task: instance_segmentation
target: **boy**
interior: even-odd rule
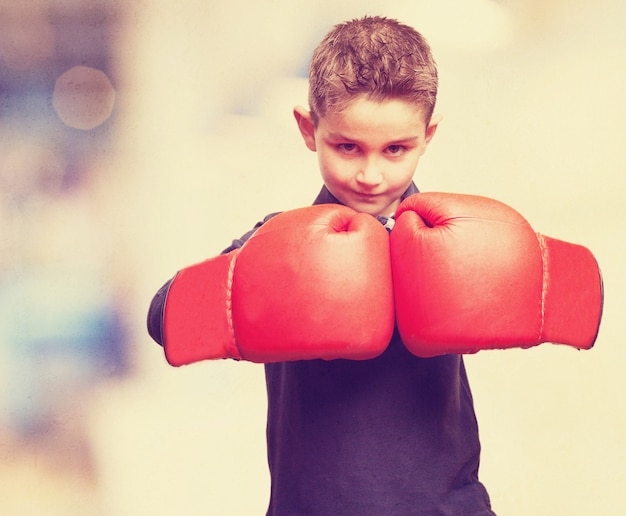
[[[268,399],[267,444],[272,483],[269,515],[325,515],[492,514],[488,493],[478,479],[480,444],[472,397],[462,357],[452,354],[423,360],[407,352],[396,329],[383,354],[370,360],[297,360],[265,364]],[[387,18],[367,17],[335,26],[315,50],[310,67],[310,111],[298,106],[293,112],[306,146],[317,153],[324,186],[313,204],[341,204],[378,218],[389,230],[393,224],[392,216],[402,200],[418,191],[412,181],[419,160],[435,133],[440,118],[433,115],[437,91],[437,70],[426,41],[414,29]],[[163,344],[163,313],[170,282],[157,293],[150,308],[148,326],[153,339]],[[254,229],[223,252],[238,250],[263,223],[259,223]]]
[[[348,339],[364,329],[356,341],[338,351],[315,347],[316,339],[342,330],[332,309],[315,328],[307,327],[307,314],[341,297],[343,287],[329,288],[325,294],[301,301],[278,284],[281,274],[272,275],[264,266],[268,255],[279,255],[277,262],[287,261],[290,247],[299,252],[294,280],[318,268],[303,266],[302,256],[323,254],[328,237],[307,250],[310,234],[301,228],[281,247],[263,248],[255,258],[243,257],[251,242],[272,241],[289,230],[288,220],[304,216],[302,210],[286,219],[271,215],[204,267],[214,267],[199,280],[195,272],[168,282],[154,297],[148,317],[149,334],[164,347],[172,364],[172,344],[167,341],[177,323],[184,338],[178,338],[183,355],[180,364],[218,356],[243,358],[244,352],[228,348],[222,355],[208,356],[188,339],[188,325],[200,327],[205,340],[218,340],[219,333],[245,341],[235,302],[245,302],[263,278],[241,283],[244,295],[234,296],[237,271],[252,263],[270,279],[269,287],[261,290],[255,311],[263,311],[274,291],[292,311],[271,310],[262,324],[249,324],[254,332],[270,334],[265,347],[244,358],[265,364],[268,404],[267,441],[271,480],[270,515],[324,515],[493,514],[486,489],[478,479],[480,444],[472,397],[463,361],[461,353],[481,349],[483,342],[467,347],[465,341],[439,344],[433,358],[417,358],[407,338],[401,339],[400,308],[396,294],[397,325],[394,329],[393,303],[384,287],[385,278],[393,276],[383,263],[389,253],[385,229],[392,231],[394,214],[403,200],[418,192],[412,180],[419,160],[435,134],[440,118],[433,115],[437,90],[437,71],[428,44],[416,30],[387,18],[367,17],[335,26],[315,50],[310,67],[309,110],[297,106],[293,112],[306,146],[317,153],[324,186],[313,204],[333,205],[365,217],[357,223],[329,223],[349,242],[348,253],[364,239],[369,245],[379,237],[368,223],[384,234],[385,245],[375,264],[321,281],[352,281],[350,288],[363,288],[362,295],[346,295],[350,304],[338,311],[348,329]],[[562,333],[571,327],[543,317],[555,294],[542,291],[550,270],[538,253],[539,290],[521,288],[512,277],[537,261],[523,246],[512,272],[502,272],[503,283],[513,284],[511,298],[520,299],[520,311],[534,320],[534,298],[540,301],[542,330],[553,325]],[[501,232],[523,233],[519,240],[537,246],[538,239],[521,218],[505,209],[507,225],[496,221],[498,250],[494,259],[504,263],[510,247]],[[442,328],[455,333],[460,325],[459,314],[469,314],[468,326],[485,333],[494,327],[493,310],[445,310]],[[600,284],[595,263],[588,264],[590,283],[595,283],[595,312],[587,318],[589,331],[578,347],[591,346],[599,323]],[[369,356],[355,350],[374,333],[375,326],[385,335],[382,348]],[[571,261],[571,249],[541,236],[542,252]],[[530,324],[529,340],[516,343],[534,346],[545,335]],[[224,321],[209,317],[210,308],[222,301],[226,307]],[[565,291],[572,277],[558,284],[554,305],[571,295]],[[454,224],[491,224],[490,217],[466,217]],[[428,311],[439,291],[452,288],[448,282],[420,305],[420,311]],[[313,356],[299,352],[307,338],[313,342]],[[346,262],[345,253],[333,252],[327,262]],[[410,288],[411,300],[428,280],[423,273],[417,288]],[[367,248],[354,254],[363,261],[374,252]],[[472,275],[453,262],[462,281]],[[374,300],[374,311],[362,315],[361,307]],[[469,306],[475,309],[481,296],[469,294]],[[281,324],[302,333],[285,337]],[[422,258],[435,255],[437,264],[443,263],[442,254],[427,252]],[[404,319],[404,327],[413,325],[419,314]],[[521,327],[506,314],[506,327]],[[404,288],[394,273],[394,291]],[[482,286],[489,273],[475,275]],[[404,250],[395,254],[405,262]],[[499,335],[495,345],[505,347]],[[442,274],[438,264],[432,275]],[[384,271],[377,277],[376,264]],[[492,211],[503,212],[499,204]],[[476,239],[485,232],[481,226]],[[581,312],[589,312],[583,302]]]

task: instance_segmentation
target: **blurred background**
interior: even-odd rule
[[[416,175],[419,188],[494,196],[516,208],[542,233],[588,246],[603,269],[606,295],[603,324],[594,350],[583,352],[552,344],[525,351],[485,352],[466,358],[483,442],[481,474],[498,515],[610,515],[625,514],[626,415],[623,335],[626,298],[625,165],[626,113],[625,4],[617,0],[455,0],[233,1],[0,0],[0,485],[0,513],[10,515],[264,515],[270,487],[265,458],[265,392],[262,366],[229,361],[207,362],[173,370],[145,330],[146,312],[154,292],[180,268],[216,254],[268,213],[310,204],[321,186],[315,155],[304,148],[291,114],[294,104],[306,104],[306,70],[312,50],[333,24],[366,14],[383,14],[414,26],[429,39],[440,68],[441,89],[438,110],[445,118]]]

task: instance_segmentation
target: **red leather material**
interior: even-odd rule
[[[277,216],[261,227],[247,243],[238,259],[233,285],[233,319],[236,336],[243,356],[248,360],[260,362],[324,358],[368,359],[380,355],[389,343],[394,325],[392,284],[387,232],[375,218],[338,205],[319,205],[289,212],[288,216]]]
[[[282,213],[269,220],[240,249],[182,270],[174,279],[167,297],[164,318],[164,344],[168,361],[174,366],[215,358],[238,358],[261,363],[296,360],[342,358],[359,360],[376,357],[385,350],[392,336],[394,325],[393,300],[388,234],[375,218],[338,205],[320,205]]]
[[[230,314],[230,295],[229,282],[231,278],[230,270],[232,262],[239,250],[227,254],[219,256],[184,269],[177,274],[168,292],[164,313],[164,346],[166,358],[171,365],[176,366],[184,365],[202,360],[221,358],[241,358],[235,344]]]
[[[592,347],[599,324],[602,301],[599,271],[590,252],[573,244],[554,244],[552,239],[539,238],[522,216],[507,205],[484,197],[430,192],[413,195],[403,202],[396,213],[396,223],[391,235],[391,256],[398,328],[407,348],[418,356],[427,357],[445,354],[474,353],[482,349],[526,348],[548,341],[584,348]],[[572,324],[571,318],[578,318],[578,324]]]
[[[598,334],[603,305],[603,287],[601,275],[597,262],[591,252],[585,247],[538,235],[543,250],[544,266],[544,320],[541,340],[546,342],[565,343],[581,349],[588,349],[592,347]]]

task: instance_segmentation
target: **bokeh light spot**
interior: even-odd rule
[[[53,106],[60,119],[68,126],[83,130],[90,130],[105,122],[111,115],[115,102],[115,90],[106,74],[97,69],[84,66],[75,66],[59,76],[55,84],[53,95]]]

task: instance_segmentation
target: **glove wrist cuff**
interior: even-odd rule
[[[543,272],[541,341],[567,344],[580,349],[590,349],[595,342],[599,329],[603,304],[603,287],[601,273],[597,263],[591,252],[585,247],[537,234],[542,252]]]
[[[184,269],[177,274],[170,287],[164,308],[164,347],[167,360],[173,366],[185,365],[202,360],[221,358],[241,358],[236,348],[231,319],[227,314],[227,307],[230,307],[230,290],[225,284],[231,276],[229,269],[232,256],[227,253]],[[215,306],[224,306],[225,310],[216,310]]]

